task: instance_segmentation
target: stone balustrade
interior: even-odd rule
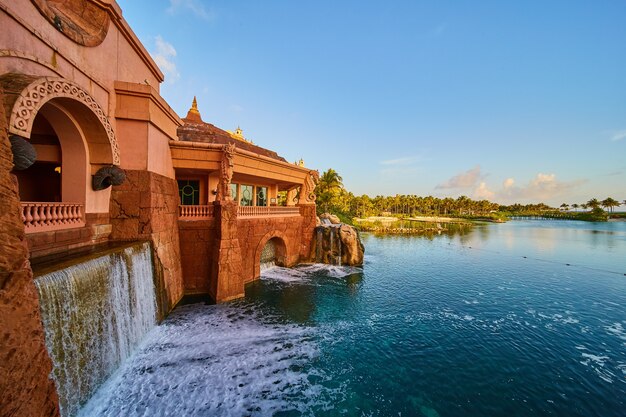
[[[179,220],[199,220],[212,219],[214,216],[214,205],[179,205]]]
[[[283,207],[285,206],[238,206],[238,218],[265,217],[285,217],[298,216],[300,215],[300,211],[299,207],[291,206]]]
[[[299,216],[300,212],[299,207],[291,206],[292,207],[276,206],[239,206],[237,209],[238,218],[251,218],[274,217],[284,217]],[[179,220],[187,220],[187,221],[212,219],[214,216],[214,205],[179,205]]]
[[[26,233],[35,233],[66,229],[82,227],[85,225],[84,204],[61,202],[63,203],[51,202],[21,202],[21,213],[25,228]]]

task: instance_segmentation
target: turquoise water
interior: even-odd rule
[[[365,235],[366,261],[363,270],[312,265],[291,270],[276,268],[264,272],[263,279],[246,288],[246,299],[218,306],[195,305],[179,308],[148,336],[138,353],[128,361],[83,410],[83,415],[182,415],[197,416],[229,415],[428,416],[624,416],[626,405],[626,223],[597,224],[562,221],[515,221],[504,224],[483,224],[464,234],[430,237]]]

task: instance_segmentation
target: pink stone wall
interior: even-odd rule
[[[48,378],[52,367],[45,345],[37,292],[33,282],[23,224],[21,220],[16,178],[9,172],[12,168],[12,155],[8,139],[4,106],[0,105],[0,416],[59,416],[58,399],[53,381]],[[0,90],[0,103],[4,96]]]
[[[112,227],[111,240],[129,241],[142,240],[149,240],[153,243],[156,265],[160,275],[158,284],[160,311],[162,316],[168,313],[183,296],[184,289],[183,278],[180,260],[180,249],[178,227],[178,188],[175,180],[147,171],[126,170],[126,180],[121,186],[114,186],[111,193],[110,220]]]
[[[211,268],[210,261],[213,254],[215,242],[216,228],[214,220],[205,220],[201,221],[178,221],[179,230],[181,261],[184,280],[184,286],[185,294],[208,294],[210,291],[210,279]]]

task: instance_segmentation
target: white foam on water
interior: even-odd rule
[[[288,283],[302,282],[311,281],[315,275],[323,275],[332,278],[342,278],[352,274],[363,272],[362,268],[347,266],[339,266],[323,264],[311,264],[298,266],[294,268],[287,268],[275,266],[261,270],[261,280],[278,281]]]
[[[336,278],[342,278],[349,275],[362,272],[363,270],[362,268],[349,266],[340,266],[315,263],[317,264],[304,265],[296,267],[295,270],[304,272],[311,275],[320,273],[329,277]]]
[[[149,416],[209,416],[273,415],[278,412],[292,410],[299,413],[310,413],[312,407],[324,409],[341,399],[341,389],[330,390],[310,380],[323,381],[327,376],[306,369],[318,355],[318,347],[314,337],[314,329],[306,326],[282,323],[253,305],[229,305],[209,306],[196,304],[179,308],[161,325],[152,331],[137,353],[104,385],[80,412],[81,417],[126,416],[130,417]]]
[[[601,355],[596,355],[582,352],[581,356],[585,359],[579,362],[582,364],[591,367],[601,379],[608,383],[612,383],[615,376],[615,374],[605,366],[606,362],[610,360],[609,356]]]
[[[603,326],[608,333],[618,337],[618,338],[622,340],[626,340],[626,331],[621,323],[617,322],[607,326]]]
[[[303,272],[296,269],[275,266],[261,271],[261,280],[269,280],[285,282],[301,282],[306,280],[308,276],[307,274]]]

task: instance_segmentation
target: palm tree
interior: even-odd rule
[[[607,211],[613,212],[613,207],[617,207],[621,204],[619,202],[614,199],[610,197],[605,198],[607,199],[602,200],[601,205],[606,208],[609,210]]]
[[[569,204],[565,203],[562,203],[560,206],[560,207],[563,211],[567,211],[569,208]]]
[[[579,204],[575,203],[570,206],[573,208],[576,212],[579,207],[580,207]]]
[[[330,168],[325,172],[324,172],[320,178],[317,186],[315,192],[317,196],[318,203],[324,208],[324,211],[328,211],[329,206],[334,199],[340,192],[343,189],[342,178],[334,169]]]
[[[592,208],[593,209],[597,208],[600,206],[600,202],[595,198],[592,198],[586,203],[588,207]]]

